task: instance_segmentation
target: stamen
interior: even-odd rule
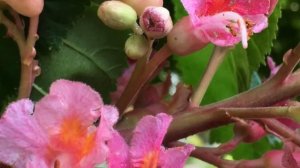
[[[238,13],[232,12],[225,12],[218,14],[215,16],[223,20],[226,20],[233,23],[238,23],[239,29],[240,34],[243,47],[243,48],[247,48],[248,46],[247,39],[248,41],[248,34],[246,24],[242,16],[241,17]]]
[[[240,29],[242,44],[244,48],[247,48],[248,46],[248,42],[247,44],[248,38],[248,34],[245,22],[243,19],[239,19],[238,22]]]

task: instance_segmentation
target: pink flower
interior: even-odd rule
[[[152,116],[146,116],[140,120],[135,129],[132,136],[130,148],[126,143],[124,139],[116,132],[113,139],[109,141],[110,154],[108,159],[109,163],[109,168],[154,168],[158,167],[165,168],[182,168],[191,151],[195,148],[191,145],[187,145],[183,147],[179,147],[167,149],[161,146],[162,142],[172,118],[164,113],[159,113],[156,117]]]
[[[71,168],[90,168],[99,163],[105,160],[108,149],[105,143],[111,138],[112,127],[118,118],[117,110],[111,106],[105,106],[99,94],[85,84],[63,80],[60,80],[53,83],[50,89],[50,93],[34,105],[30,100],[24,99],[11,104],[7,109],[0,121],[0,161],[18,168]],[[94,125],[101,115],[99,127]]]
[[[260,32],[267,27],[268,23],[267,15],[269,15],[273,10],[278,0],[249,0],[251,1],[243,0],[181,0],[191,19],[194,26],[195,31],[196,35],[200,41],[205,42],[211,42],[219,46],[230,46],[234,45],[242,40],[243,47],[247,49],[247,41],[249,37],[254,33]]]

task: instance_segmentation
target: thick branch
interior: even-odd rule
[[[286,55],[285,65],[283,65],[279,71],[281,72],[274,76],[274,77],[258,87],[249,91],[245,92],[223,101],[209,105],[203,107],[199,109],[192,109],[177,115],[172,122],[165,140],[168,142],[174,141],[194,134],[198,132],[203,131],[232,122],[232,120],[225,114],[219,112],[218,108],[233,107],[257,107],[268,106],[276,103],[280,101],[285,100],[300,94],[300,73],[295,73],[290,75],[290,73],[282,73],[285,72],[291,72],[290,67],[294,67],[300,58],[300,43],[287,57]],[[284,74],[287,75],[285,82],[282,82],[283,77]]]

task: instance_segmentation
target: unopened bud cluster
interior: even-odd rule
[[[103,23],[109,27],[113,29],[122,30],[131,29],[135,34],[130,36],[126,42],[125,47],[125,52],[129,58],[133,59],[137,59],[145,56],[149,48],[149,43],[147,39],[151,40],[163,38],[167,36],[173,27],[172,19],[171,19],[169,11],[165,8],[161,6],[163,5],[163,0],[120,0],[121,1],[114,0],[109,1],[105,1],[99,6],[98,11],[98,16]],[[139,17],[139,25],[137,21]],[[143,34],[144,32],[145,36]]]

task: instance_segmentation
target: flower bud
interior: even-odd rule
[[[205,47],[208,43],[209,42],[199,40],[195,34],[193,25],[189,17],[184,17],[179,21],[175,24],[172,30],[168,35],[167,38],[167,42],[168,46],[173,53],[173,54],[182,55],[187,55],[192,53]]]
[[[121,0],[125,3],[129,5],[134,8],[139,16],[142,14],[146,7],[150,6],[154,6],[161,7],[163,6],[163,0]]]
[[[173,27],[173,23],[169,12],[166,8],[162,7],[155,7],[151,6],[153,7],[147,7],[144,11],[142,15],[140,17],[140,25],[141,27],[149,38],[158,39],[165,37],[172,29]]]
[[[147,52],[149,47],[148,42],[144,36],[142,35],[138,35],[134,34],[130,36],[125,43],[125,52],[127,56],[131,59],[135,60],[140,58],[146,55]]]
[[[235,134],[243,137],[243,141],[247,143],[250,143],[255,142],[259,140],[266,135],[266,132],[262,126],[258,123],[254,121],[250,120],[243,123],[237,122],[234,127],[234,130]]]
[[[42,12],[44,5],[44,0],[9,0],[4,0],[2,1],[6,3],[17,12],[22,15],[29,17],[37,16]]]
[[[111,28],[119,30],[129,29],[133,27],[136,23],[137,17],[137,15],[134,9],[128,5],[120,1],[105,1],[99,6],[98,11],[98,16],[102,21],[104,24]]]

